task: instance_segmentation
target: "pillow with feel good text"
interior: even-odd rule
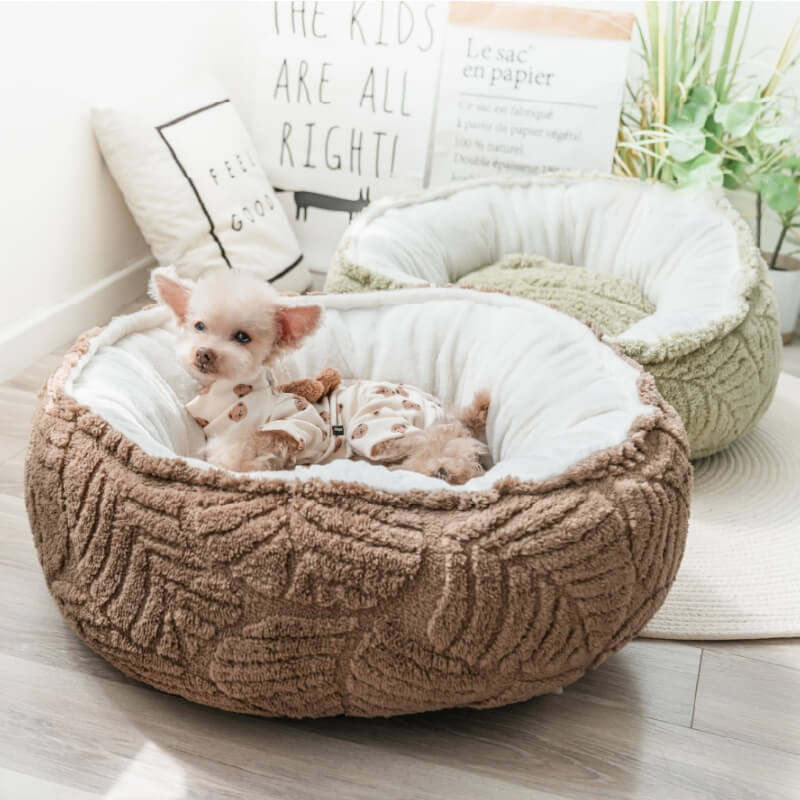
[[[213,86],[206,90],[189,92],[157,110],[129,111],[105,108],[92,110],[92,123],[105,160],[157,261],[162,265],[174,264],[179,275],[195,279],[209,270],[222,267],[241,269],[256,273],[272,283],[276,289],[301,292],[311,284],[297,239],[257,157],[256,149],[236,109],[220,87]]]

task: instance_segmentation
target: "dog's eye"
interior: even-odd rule
[[[243,331],[237,331],[234,335],[234,339],[240,343],[245,344],[251,341],[251,339],[248,334]]]
[[[444,468],[439,468],[436,472],[434,477],[438,478],[445,481],[448,481],[450,476],[448,471]]]
[[[200,331],[204,331],[206,328],[205,324],[202,321],[198,321],[194,326],[196,330]]]

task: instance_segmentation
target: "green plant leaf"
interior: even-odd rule
[[[713,185],[723,185],[724,177],[721,167],[723,156],[716,154],[703,153],[687,163],[675,164],[675,176],[680,186],[698,188],[707,188]]]
[[[684,121],[691,123],[695,127],[702,128],[711,110],[702,106],[696,105],[690,101],[683,106],[675,117],[670,121],[673,126],[675,122]]]
[[[722,127],[719,123],[715,122],[713,116],[711,116],[707,119],[705,127],[709,134],[717,139],[721,138],[722,132]]]
[[[726,189],[735,190],[741,188],[746,182],[746,168],[744,163],[736,161],[729,164],[728,169],[730,171],[724,174],[723,185]]]
[[[716,94],[712,87],[700,85],[693,88],[690,93],[688,101],[682,110],[682,116],[700,126],[702,126],[715,106],[717,101]]]
[[[754,134],[759,141],[765,144],[776,144],[791,138],[793,131],[789,125],[777,123],[763,123],[754,126],[753,130]]]
[[[718,106],[714,115],[714,120],[719,123],[731,136],[738,137],[745,136],[753,126],[760,110],[760,104],[754,101],[738,101]]]
[[[737,180],[735,177],[730,174],[724,174],[723,179],[723,187],[728,190],[736,190],[741,188],[741,184]]]
[[[726,37],[723,52],[719,62],[715,86],[717,94],[721,95],[724,91],[726,82],[725,78],[728,68],[733,44],[735,37],[741,3],[738,1],[731,4]]]
[[[709,110],[713,108],[716,103],[717,98],[714,89],[709,86],[698,85],[691,90],[690,97],[690,101],[700,105],[707,106]]]
[[[800,194],[797,180],[782,173],[774,173],[762,177],[759,183],[759,189],[767,206],[780,215],[793,213],[800,204]]]
[[[689,162],[705,150],[706,139],[702,131],[692,123],[687,121],[677,120],[672,124],[669,139],[669,154],[678,162]]]
[[[781,168],[790,170],[791,172],[796,174],[800,174],[800,156],[792,156],[783,160],[780,164]]]

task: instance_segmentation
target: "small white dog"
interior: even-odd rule
[[[338,372],[329,369],[319,376],[323,396],[304,397],[272,387],[268,369],[283,355],[296,348],[319,327],[323,315],[320,305],[287,305],[269,284],[247,273],[230,270],[215,271],[194,284],[179,280],[158,269],[152,278],[156,296],[172,310],[179,325],[177,353],[182,364],[205,388],[186,408],[206,432],[206,460],[234,471],[290,468],[298,464],[325,463],[336,458],[359,457],[461,484],[484,471],[479,459],[488,449],[476,436],[484,432],[489,403],[488,392],[479,392],[471,405],[457,413],[447,412],[436,398],[411,386],[361,380],[339,383]],[[295,392],[309,381],[300,381],[288,387]]]

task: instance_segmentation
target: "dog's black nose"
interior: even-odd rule
[[[213,368],[215,360],[215,354],[213,350],[204,347],[196,348],[195,355],[195,364],[203,373]]]

